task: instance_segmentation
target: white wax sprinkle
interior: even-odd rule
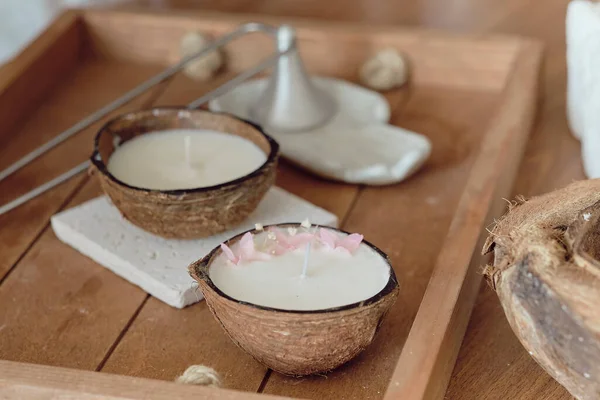
[[[262,224],[258,223],[256,223],[255,226],[255,230],[260,231],[264,230],[264,228]]]
[[[297,233],[297,229],[293,227],[289,227],[288,230],[289,235],[291,236],[295,236]]]
[[[591,218],[591,213],[585,213],[583,214],[583,218],[585,221],[589,221]]]
[[[302,221],[301,226],[308,229],[309,228],[311,227],[311,223],[310,223],[309,219],[304,219],[306,220]]]

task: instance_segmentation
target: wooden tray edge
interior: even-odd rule
[[[171,12],[165,15],[149,9],[141,11],[93,9],[80,11],[84,20],[101,44],[104,39],[108,44],[100,54],[136,63],[157,63],[169,66],[181,57],[173,40],[166,45],[159,32],[176,32],[181,35],[194,30],[206,30],[212,33],[223,34],[246,22],[255,21],[276,25],[286,22],[296,27],[300,42],[318,42],[326,38],[333,42],[347,43],[351,42],[362,43],[367,37],[373,49],[402,43],[410,62],[417,61],[420,65],[411,78],[414,82],[443,87],[488,91],[499,93],[503,90],[523,37],[498,34],[471,35],[417,27],[380,24],[376,25],[357,22],[330,21],[252,14],[228,14],[209,11]],[[135,31],[147,29],[157,35],[151,48],[139,44]],[[119,36],[133,38],[119,41]],[[440,54],[444,55],[440,58],[435,57]]]
[[[200,399],[209,400],[238,400],[242,399],[255,400],[282,400],[290,398],[247,392],[241,392],[228,389],[219,389],[193,385],[188,385],[165,381],[66,368],[0,360],[0,397],[5,400],[42,399],[64,399],[68,398],[87,400],[146,400],[150,398],[154,400],[196,400]]]
[[[479,35],[455,32],[449,32],[445,30],[415,26],[406,26],[391,24],[371,24],[364,22],[359,22],[335,20],[329,20],[301,17],[293,17],[252,13],[231,13],[208,10],[170,10],[166,13],[159,10],[144,8],[80,8],[74,7],[64,11],[82,15],[83,17],[95,15],[122,16],[126,18],[156,18],[173,17],[191,20],[204,19],[214,20],[215,22],[242,23],[253,21],[276,24],[286,23],[293,24],[300,24],[304,29],[313,27],[322,30],[342,33],[349,36],[360,36],[366,34],[389,34],[396,35],[405,33],[410,35],[419,34],[438,37],[445,36],[453,40],[480,41],[488,43],[492,41],[518,48],[525,41],[530,39],[516,35],[499,33]],[[352,28],[357,30],[348,30]]]
[[[435,265],[427,288],[385,395],[384,400],[400,399],[408,400],[443,399],[477,295],[482,275],[479,270],[484,259],[479,253],[487,232],[481,229],[493,222],[494,218],[500,216],[507,203],[502,199],[509,197],[535,117],[539,86],[539,73],[542,61],[543,46],[535,40],[523,40],[511,76],[503,94],[503,104],[491,121],[479,154],[474,164],[446,238]],[[488,203],[488,208],[475,206]],[[473,250],[466,253],[465,248]]]

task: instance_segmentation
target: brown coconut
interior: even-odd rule
[[[485,268],[485,274],[498,295],[510,325],[521,342],[539,364],[574,396],[581,400],[600,399],[600,180],[588,180],[574,183],[560,190],[526,201],[520,199],[513,203],[507,215],[496,224],[484,247],[484,253],[494,251],[494,264]]]
[[[317,311],[289,311],[260,306],[235,300],[219,290],[213,283],[209,275],[210,263],[222,252],[218,246],[202,259],[190,265],[189,270],[192,277],[197,280],[210,310],[232,341],[258,361],[273,370],[286,375],[301,376],[324,373],[334,369],[355,357],[371,343],[385,315],[398,296],[398,283],[394,272],[390,264],[390,277],[386,286],[378,293],[372,297],[359,303]],[[364,242],[382,255],[389,264],[389,260],[385,254],[368,242]],[[230,245],[235,243],[242,237],[243,233],[227,241]],[[278,224],[279,227],[299,227],[300,224]]]
[[[279,145],[257,126],[228,114],[181,108],[156,108],[122,115],[112,120],[102,127],[96,136],[94,153],[91,158],[91,172],[97,175],[102,188],[125,218],[146,231],[167,238],[189,239],[207,237],[227,230],[243,222],[255,209],[275,180],[279,151]],[[209,187],[190,189],[161,191],[134,187],[119,180],[109,173],[106,167],[106,163],[118,145],[138,136],[152,131],[181,128],[206,129],[238,135],[255,143],[267,156],[265,163],[256,170],[236,180]]]

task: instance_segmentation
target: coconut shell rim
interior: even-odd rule
[[[276,161],[279,155],[279,143],[265,132],[261,126],[253,122],[226,112],[215,112],[196,109],[190,109],[178,106],[161,106],[138,111],[129,112],[118,115],[103,124],[96,134],[94,140],[94,146],[90,161],[102,175],[118,186],[141,193],[149,194],[152,193],[158,193],[170,196],[179,196],[189,194],[196,194],[225,189],[234,187],[245,181],[263,173],[270,165]],[[102,158],[99,151],[99,146],[100,138],[109,126],[119,120],[123,119],[132,118],[137,115],[149,114],[149,117],[153,117],[155,112],[160,112],[163,111],[183,111],[219,115],[237,120],[249,125],[267,140],[270,150],[264,163],[251,172],[236,179],[215,185],[195,188],[181,189],[162,190],[143,188],[130,185],[118,179],[108,171],[106,164]]]
[[[188,271],[192,278],[198,281],[203,280],[218,296],[242,306],[248,306],[254,309],[285,314],[300,314],[304,315],[317,314],[325,314],[351,310],[372,305],[398,290],[399,286],[396,275],[388,255],[372,243],[363,239],[362,243],[364,243],[382,257],[387,264],[389,269],[389,277],[385,286],[378,292],[367,299],[361,301],[340,306],[314,310],[289,310],[260,305],[236,299],[221,291],[212,281],[208,273],[209,265],[213,258],[222,252],[220,246],[217,246],[201,259],[196,261],[189,265]],[[271,227],[298,227],[300,223],[287,222],[278,224],[264,225],[263,230]],[[236,241],[248,232],[253,233],[260,232],[256,229],[249,229],[234,236],[226,241]],[[347,231],[334,227],[323,225],[322,227],[350,235]]]

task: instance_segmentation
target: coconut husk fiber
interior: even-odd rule
[[[484,247],[484,253],[494,251],[494,265],[487,266],[484,272],[490,284],[496,291],[512,329],[523,345],[540,365],[575,397],[581,400],[600,399],[600,180],[589,180],[574,183],[560,190],[528,200],[518,199],[512,205],[508,213],[496,224]]]

